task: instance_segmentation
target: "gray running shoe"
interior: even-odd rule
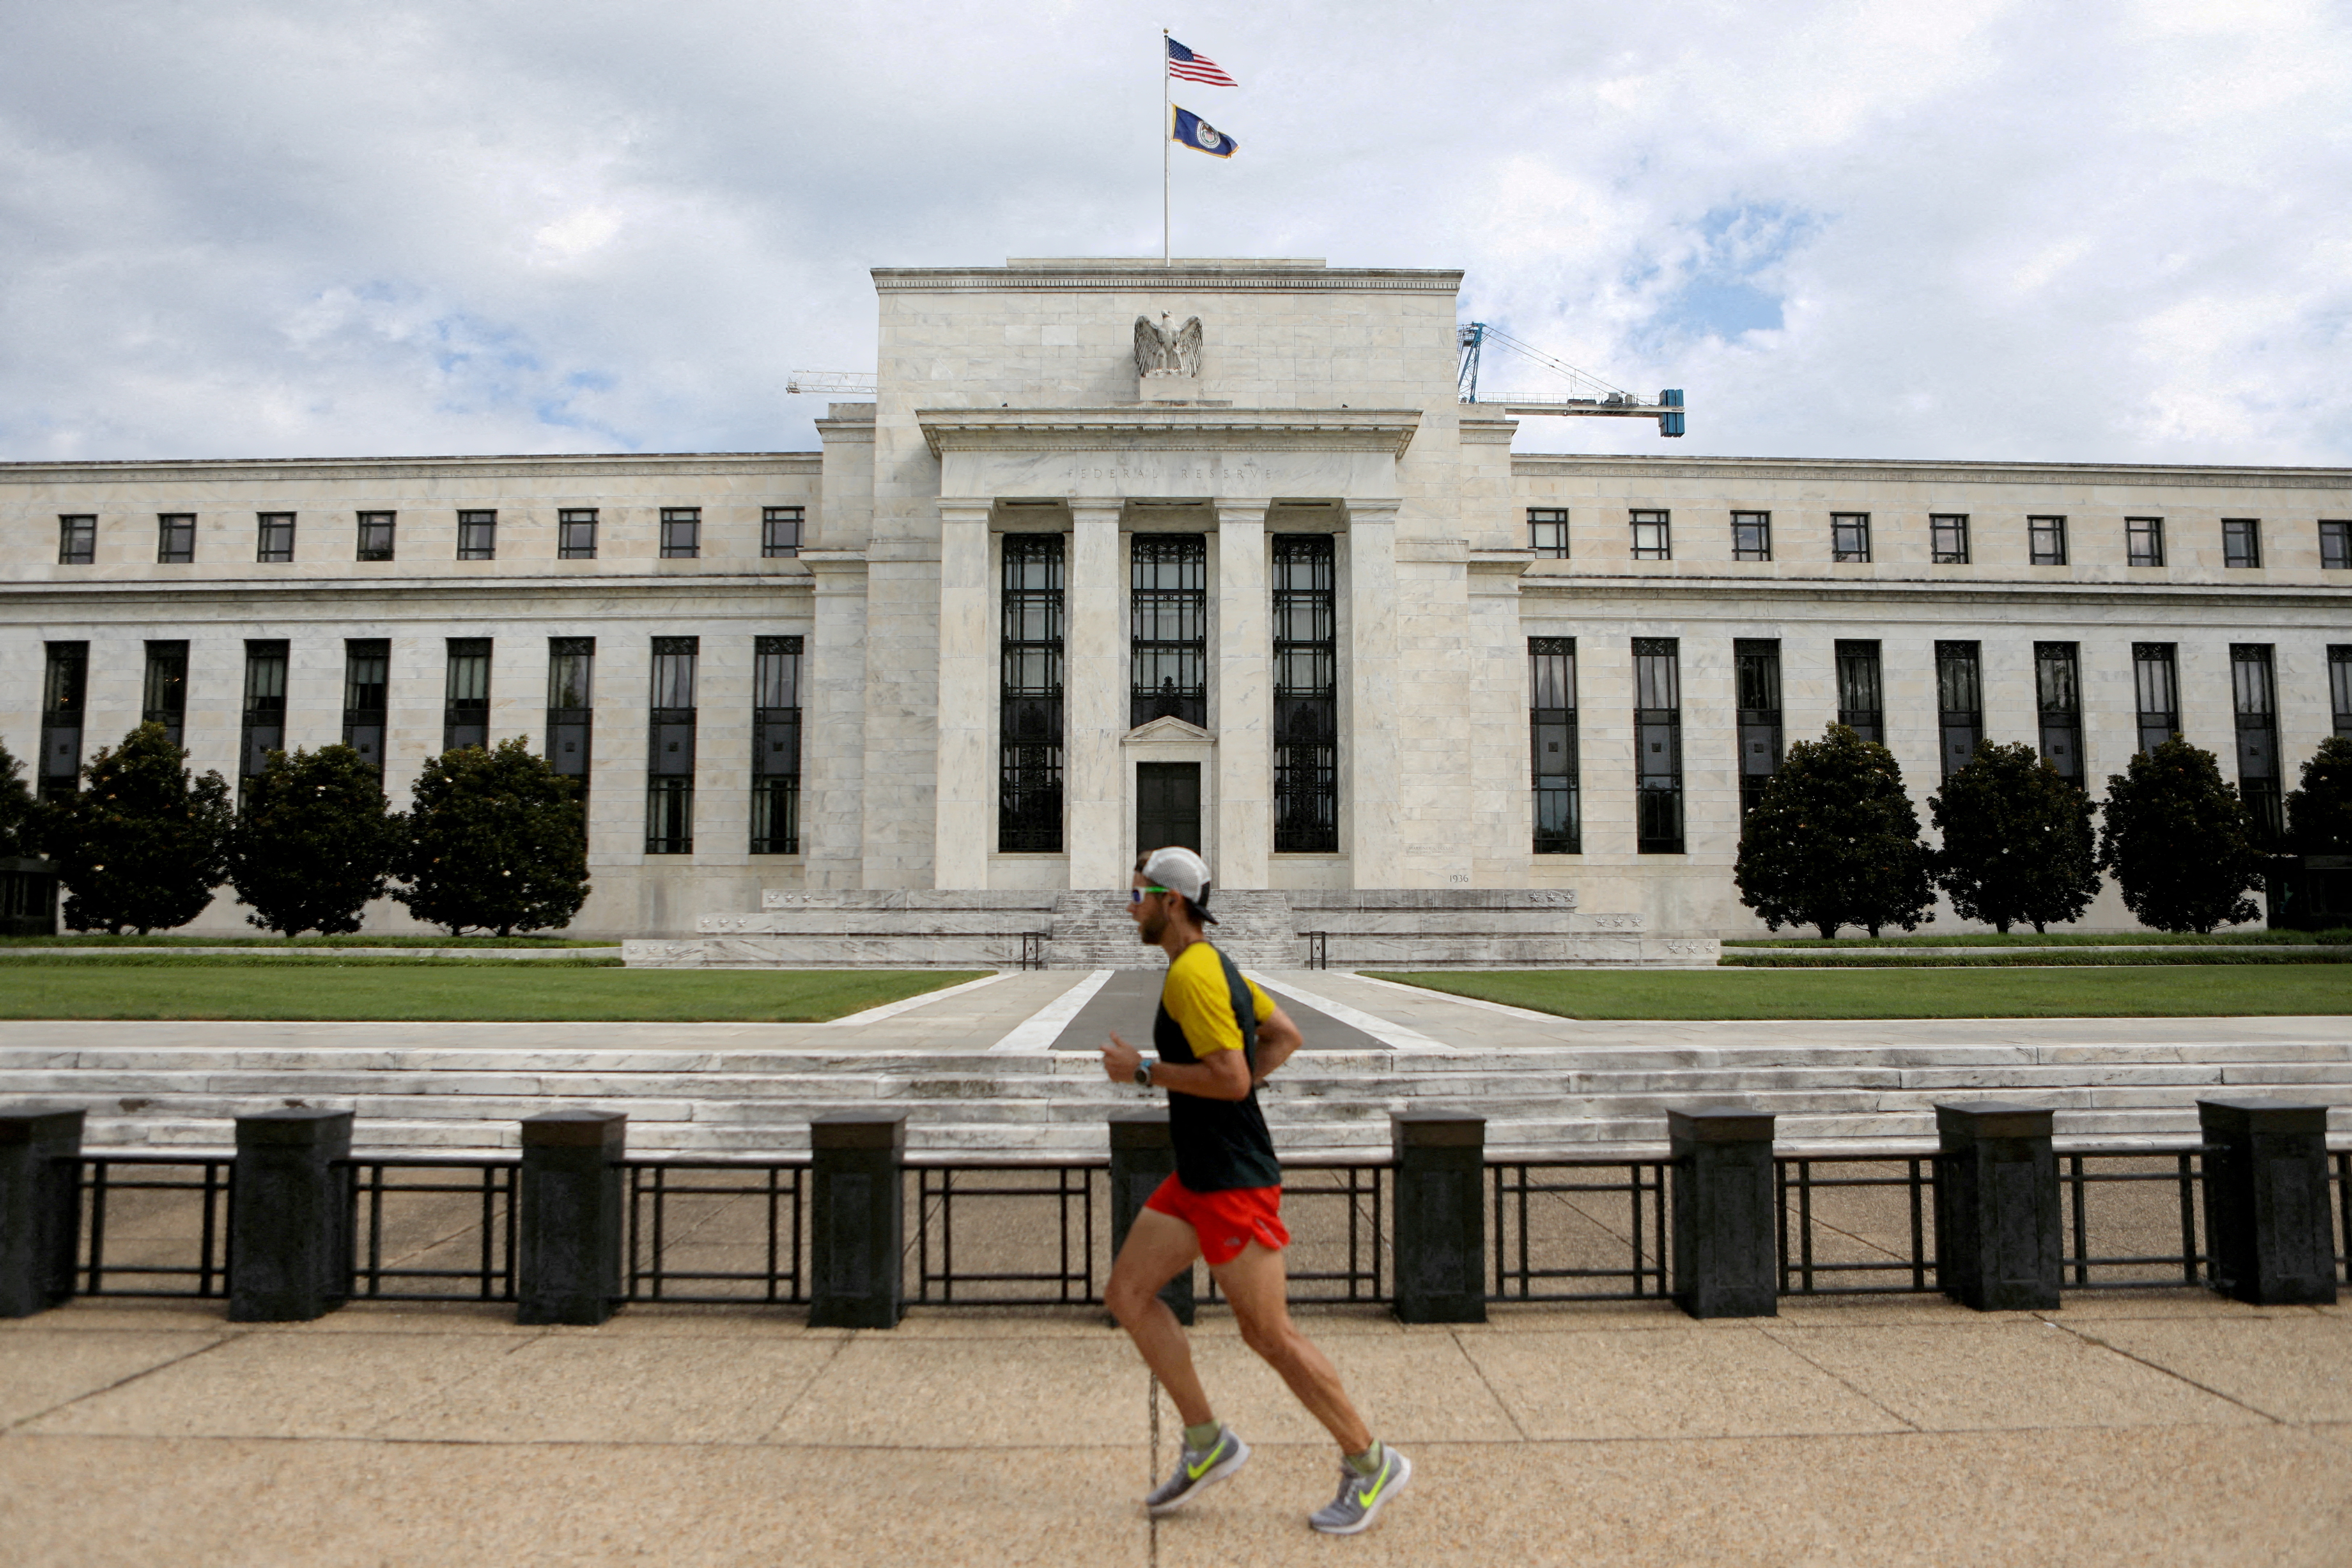
[[[1248,1446],[1228,1426],[1221,1426],[1217,1438],[1204,1451],[1183,1447],[1178,1465],[1169,1480],[1149,1494],[1145,1500],[1148,1515],[1157,1518],[1176,1510],[1219,1481],[1225,1479],[1239,1469],[1251,1454]]]
[[[1310,1525],[1319,1532],[1351,1535],[1370,1527],[1388,1500],[1410,1481],[1412,1469],[1407,1458],[1391,1447],[1386,1447],[1381,1470],[1370,1477],[1359,1475],[1351,1466],[1342,1463],[1342,1483],[1334,1500],[1310,1516]]]

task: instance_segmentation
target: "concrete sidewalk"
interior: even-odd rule
[[[1258,1450],[1247,1470],[1182,1516],[1150,1524],[1136,1500],[1171,1458],[1175,1424],[1122,1338],[1091,1313],[919,1311],[894,1332],[811,1331],[774,1310],[633,1307],[602,1329],[520,1329],[500,1309],[350,1307],[310,1326],[232,1326],[212,1308],[88,1301],[0,1328],[0,1559],[11,1564],[877,1563],[1268,1564],[1292,1563],[1853,1563],[2000,1562],[2346,1563],[2352,1552],[2352,1308],[2251,1310],[2193,1290],[2075,1297],[2053,1314],[1977,1314],[1926,1298],[1786,1304],[1778,1321],[1697,1323],[1662,1305],[1501,1310],[1487,1327],[1405,1329],[1374,1311],[1303,1311],[1381,1432],[1412,1453],[1415,1481],[1366,1537],[1322,1540],[1303,1521],[1337,1486],[1333,1449],[1216,1312],[1204,1315],[1198,1352],[1220,1407]]]

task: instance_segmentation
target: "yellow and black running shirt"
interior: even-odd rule
[[[1181,1064],[1197,1063],[1221,1050],[1241,1050],[1254,1075],[1257,1025],[1274,1011],[1274,1003],[1210,942],[1199,940],[1184,949],[1169,966],[1154,1026],[1154,1043],[1160,1061]],[[1282,1173],[1254,1089],[1243,1100],[1230,1102],[1169,1090],[1170,1124],[1178,1176],[1186,1188],[1198,1193],[1279,1186]]]

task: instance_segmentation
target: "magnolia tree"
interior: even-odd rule
[[[226,874],[226,846],[235,817],[228,787],[216,771],[193,776],[184,750],[172,743],[162,725],[147,722],[131,731],[116,749],[100,749],[83,770],[83,788],[42,808],[38,837],[68,893],[63,907],[64,922],[71,931],[119,933],[127,928],[142,933],[183,925],[205,910]]]
[[[393,868],[401,884],[391,894],[417,918],[457,934],[478,928],[502,935],[565,926],[582,907],[589,891],[582,808],[576,785],[515,737],[490,749],[465,747],[428,761],[414,785],[406,837]]]
[[[1989,922],[2004,934],[2021,921],[2042,933],[2049,923],[2079,920],[2100,888],[2093,805],[2083,790],[2058,773],[2031,745],[1979,742],[1969,763],[1952,774],[1927,803],[1943,840],[1932,861],[1933,873],[1960,918]]]
[[[0,858],[27,857],[36,853],[34,827],[37,810],[33,795],[22,776],[22,763],[0,743]]]
[[[404,824],[389,808],[376,770],[349,745],[331,744],[317,752],[270,752],[265,772],[247,783],[245,807],[230,842],[228,868],[239,902],[255,909],[247,922],[290,937],[313,930],[327,935],[357,931],[366,903],[385,894],[390,868],[402,846]]]
[[[2286,797],[2285,805],[2290,841],[2298,852],[2306,855],[2352,855],[2352,736],[2336,735],[2323,741],[2314,756],[2301,764],[2300,787]]]
[[[1886,747],[1862,740],[1851,728],[1832,723],[1819,742],[1793,743],[1743,827],[1734,875],[1744,903],[1757,911],[1775,931],[1783,924],[1814,926],[1826,940],[1844,925],[1861,925],[1874,938],[1889,924],[1909,931],[1934,916],[1927,847],[1919,841],[1917,814],[1906,791],[1899,766]]]
[[[2220,925],[2252,920],[2261,911],[2247,893],[2263,886],[2266,861],[2252,842],[2251,820],[2235,787],[2221,777],[2214,755],[2177,737],[2134,756],[2126,773],[2109,777],[2100,837],[2099,865],[2115,874],[2124,903],[2143,923],[2159,930],[2209,933]]]

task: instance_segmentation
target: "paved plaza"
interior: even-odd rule
[[[521,1329],[501,1309],[350,1307],[312,1325],[241,1327],[210,1309],[86,1302],[0,1327],[0,1539],[10,1564],[874,1563],[1271,1564],[1292,1563],[1854,1563],[2012,1562],[2343,1564],[2352,1549],[2352,1307],[2254,1310],[2191,1291],[2079,1296],[2052,1314],[1977,1314],[1933,1299],[1785,1304],[1779,1320],[1697,1323],[1662,1305],[1503,1310],[1486,1327],[1406,1328],[1372,1310],[1305,1313],[1385,1433],[1416,1459],[1415,1482],[1367,1537],[1318,1539],[1303,1521],[1337,1483],[1331,1449],[1217,1312],[1204,1313],[1199,1352],[1223,1412],[1257,1447],[1248,1469],[1183,1515],[1149,1523],[1136,1500],[1172,1456],[1176,1430],[1123,1338],[1091,1313],[918,1311],[895,1331],[812,1331],[778,1310],[634,1308],[600,1329]]]

